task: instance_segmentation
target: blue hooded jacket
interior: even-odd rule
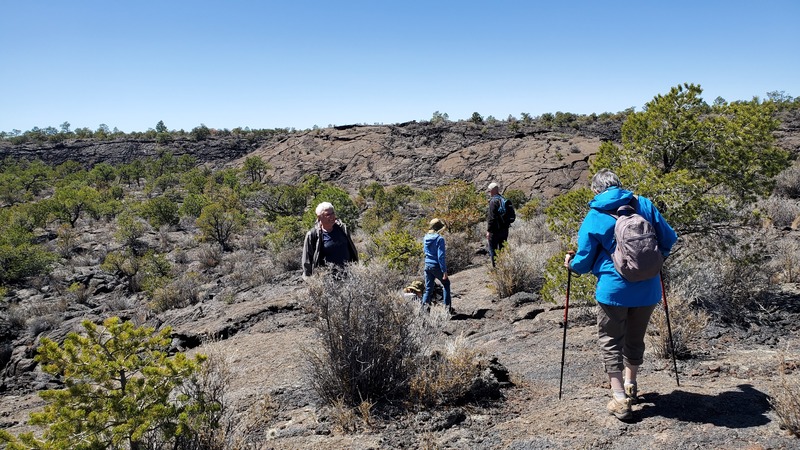
[[[617,187],[612,187],[596,195],[589,203],[590,209],[583,221],[578,232],[578,248],[575,256],[571,262],[571,268],[578,273],[592,273],[597,277],[596,300],[600,303],[615,306],[635,307],[653,305],[660,301],[661,293],[660,275],[650,279],[637,282],[628,282],[615,270],[611,255],[615,248],[614,231],[616,219],[607,212],[616,212],[617,207],[630,203],[634,193]],[[677,235],[649,198],[639,196],[637,212],[650,222],[654,227],[658,238],[659,247],[666,258],[677,239]]]
[[[446,247],[444,238],[436,232],[429,232],[423,237],[423,246],[425,258],[424,262],[426,266],[438,265],[442,272],[447,272],[446,259]]]

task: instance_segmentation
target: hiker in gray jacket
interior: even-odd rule
[[[315,209],[317,220],[313,228],[308,231],[304,239],[302,261],[304,277],[311,276],[314,268],[324,266],[331,266],[335,268],[342,268],[348,263],[358,262],[358,255],[357,250],[346,225],[337,219],[333,205],[328,202],[321,202]]]

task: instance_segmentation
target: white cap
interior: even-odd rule
[[[492,182],[488,185],[488,190],[490,190],[490,191],[494,189],[499,188],[499,185],[497,183],[493,182]]]

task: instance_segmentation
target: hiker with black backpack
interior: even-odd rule
[[[563,265],[577,274],[592,273],[597,277],[596,296],[598,307],[598,340],[612,392],[612,399],[607,406],[608,412],[621,420],[629,420],[632,415],[631,405],[637,402],[637,370],[642,363],[645,347],[644,338],[651,314],[661,299],[660,269],[678,236],[651,201],[622,188],[620,181],[615,173],[607,169],[601,169],[592,177],[591,188],[596,195],[589,203],[590,208],[578,231],[577,252],[568,252]]]
[[[510,225],[515,221],[516,215],[512,203],[499,194],[499,185],[493,182],[488,185],[489,199],[487,215],[487,230],[486,235],[489,247],[489,254],[493,268],[496,264],[496,253],[504,247],[508,238]]]

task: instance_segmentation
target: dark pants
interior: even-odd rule
[[[493,267],[495,267],[495,261],[497,252],[503,248],[508,238],[508,230],[504,230],[492,233],[491,234],[489,240],[489,253]]]

